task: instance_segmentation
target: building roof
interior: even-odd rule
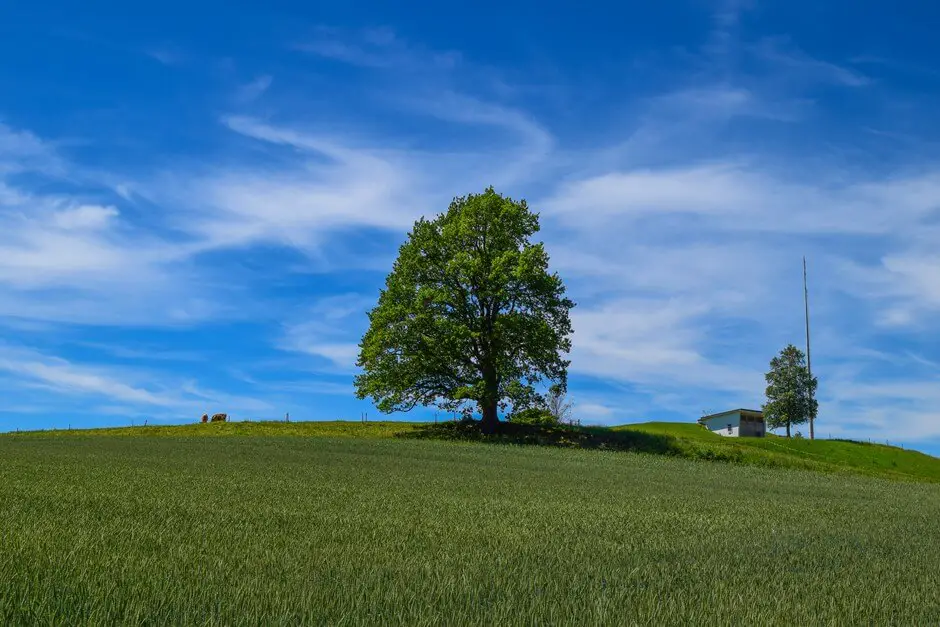
[[[701,417],[697,422],[702,423],[710,419],[737,413],[741,413],[756,414],[763,418],[763,415],[761,411],[748,409],[739,408],[709,415]]]

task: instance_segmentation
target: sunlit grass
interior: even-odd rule
[[[42,435],[50,437],[99,436],[203,437],[234,436],[409,438],[484,441],[508,444],[539,444],[572,448],[597,448],[643,452],[693,459],[782,468],[792,468],[833,473],[851,473],[899,480],[940,482],[940,459],[914,451],[883,445],[838,440],[785,438],[773,436],[765,438],[723,438],[693,423],[650,422],[610,428],[598,427],[563,427],[559,428],[521,427],[503,423],[497,436],[482,436],[476,426],[450,422],[435,424],[392,421],[361,422],[357,421],[290,422],[269,421],[239,422],[174,425],[158,425],[97,429],[42,431]],[[0,437],[33,437],[37,432],[2,434]]]
[[[702,462],[627,453],[404,440],[399,438],[52,436],[0,437],[0,624],[561,624],[937,624],[940,619],[940,485]]]
[[[767,466],[800,468],[832,472],[850,472],[895,479],[940,482],[940,459],[919,452],[888,445],[842,440],[791,438],[772,436],[761,438],[725,438],[712,433],[696,424],[682,423],[653,422],[614,428],[616,431],[631,430],[673,438],[680,449],[679,455],[687,457],[704,457],[713,456],[739,462]]]
[[[298,422],[276,421],[234,421],[230,422],[203,423],[199,422],[179,425],[167,425],[161,424],[89,429],[57,429],[38,432],[23,431],[4,434],[0,437],[31,437],[37,434],[45,436],[162,436],[185,437],[222,436],[304,436],[349,437],[392,437],[397,434],[413,429],[418,423],[391,421],[314,421]]]

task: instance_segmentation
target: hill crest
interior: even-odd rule
[[[11,432],[1,437],[69,437],[92,436],[131,437],[329,437],[430,439],[625,451],[716,462],[723,462],[772,468],[790,468],[833,473],[848,473],[906,481],[940,482],[940,459],[915,451],[887,445],[845,440],[786,438],[772,435],[764,438],[725,438],[711,433],[694,423],[650,422],[607,427],[534,427],[501,422],[501,431],[494,435],[482,435],[474,423],[450,422],[443,423],[331,421],[294,422],[256,421],[218,423]]]

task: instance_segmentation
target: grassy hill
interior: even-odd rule
[[[833,473],[852,473],[899,480],[940,482],[940,459],[919,452],[886,445],[840,440],[814,440],[769,436],[765,438],[726,438],[716,435],[693,423],[652,422],[607,428],[593,427],[550,429],[503,425],[503,432],[494,436],[484,436],[471,425],[456,423],[360,422],[329,421],[325,422],[238,422],[77,430],[44,431],[48,436],[162,436],[185,437],[218,436],[284,436],[433,439],[483,441],[510,444],[538,444],[571,448],[597,448],[659,454],[690,459],[782,468],[793,468]]]
[[[101,431],[36,433],[0,437],[0,624],[939,624],[940,485],[739,464],[697,462],[679,457],[564,448],[563,437],[598,449],[623,443],[693,447],[702,434],[663,433],[680,427],[648,424],[618,432],[557,436],[556,447],[471,445],[436,439],[450,434],[397,423],[231,424]],[[549,435],[510,433],[517,441]],[[758,447],[743,454],[778,453]]]
[[[32,437],[38,435],[57,437],[84,436],[110,436],[185,437],[255,436],[359,437],[369,437],[388,438],[410,430],[422,423],[387,421],[361,422],[355,421],[319,421],[297,422],[265,421],[236,421],[212,423],[194,423],[179,425],[160,425],[83,429],[28,431],[0,434],[0,437]]]
[[[893,479],[940,482],[940,459],[920,452],[887,445],[853,441],[780,437],[772,435],[762,438],[725,438],[712,433],[696,424],[659,422],[614,427],[614,431],[635,431],[672,438],[676,446],[681,450],[678,454],[684,457],[721,460],[772,467],[789,467],[828,472],[850,472]]]

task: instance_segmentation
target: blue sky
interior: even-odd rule
[[[0,19],[0,340],[0,430],[192,421],[205,412],[225,411],[237,418],[351,419],[379,413],[352,394],[356,344],[398,247],[415,218],[443,211],[451,198],[492,185],[538,210],[552,261],[576,301],[570,391],[582,421],[598,423],[696,419],[702,412],[761,405],[767,362],[788,342],[803,344],[801,256],[809,257],[814,371],[820,378],[818,434],[888,440],[940,454],[940,253],[940,48],[935,44],[940,12],[928,3],[754,2],[599,3],[577,10],[549,3],[477,3],[462,10],[438,3],[166,3],[144,10],[132,3],[7,3]]]

